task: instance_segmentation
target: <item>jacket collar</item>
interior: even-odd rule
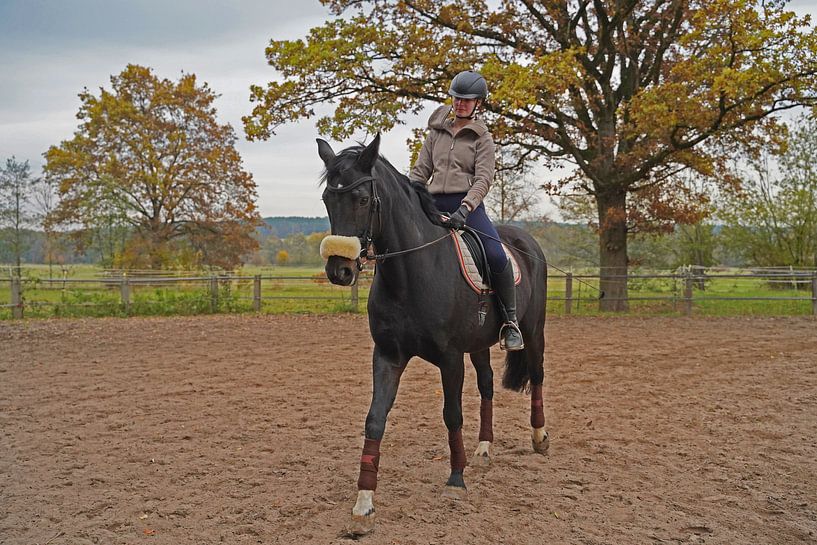
[[[428,124],[429,128],[441,130],[449,130],[453,121],[449,115],[452,108],[448,105],[441,105],[430,116]],[[482,119],[476,119],[464,126],[461,130],[472,130],[479,138],[488,131],[487,127]]]

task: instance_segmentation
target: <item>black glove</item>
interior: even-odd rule
[[[448,226],[453,229],[458,230],[462,229],[466,222],[469,210],[465,204],[462,204],[456,211],[448,216]]]

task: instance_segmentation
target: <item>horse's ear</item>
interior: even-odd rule
[[[371,172],[371,171],[378,156],[380,140],[380,133],[377,134],[370,144],[361,152],[356,161],[356,166],[363,172]]]
[[[336,156],[330,145],[323,139],[317,138],[316,141],[318,145],[318,151],[319,155],[327,167],[329,164]]]

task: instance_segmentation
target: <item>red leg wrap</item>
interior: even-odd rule
[[[380,454],[379,450],[381,441],[365,438],[364,445],[360,463],[360,470],[358,482],[358,490],[376,490]]]
[[[492,421],[492,400],[488,399],[481,399],[480,414],[480,424],[479,441],[486,441],[493,442]]]
[[[535,428],[541,428],[545,426],[545,421],[543,409],[543,386],[540,384],[531,386],[531,419],[530,417],[531,426]]]
[[[463,471],[466,465],[466,458],[462,436],[462,431],[461,428],[455,431],[449,431],[449,442],[451,467],[452,471]]]

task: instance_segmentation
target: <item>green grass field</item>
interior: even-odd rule
[[[208,278],[178,281],[172,277],[207,277],[205,272],[172,273],[163,283],[146,285],[138,282],[146,273],[135,273],[130,276],[128,305],[123,304],[120,278],[94,266],[81,265],[49,270],[48,265],[25,266],[23,273],[24,316],[32,318],[67,317],[177,315],[253,312],[253,276],[261,275],[261,313],[315,313],[364,312],[371,276],[364,276],[359,284],[359,304],[354,308],[351,288],[334,286],[327,282],[322,267],[248,267],[239,272],[240,279],[218,279],[215,289]],[[808,315],[812,313],[810,285],[801,286],[810,289],[796,289],[790,284],[773,283],[761,278],[738,278],[712,276],[693,290],[693,315],[714,316],[757,315]],[[628,283],[630,315],[681,315],[684,311],[683,280],[670,278],[633,278]],[[584,278],[583,283],[574,278],[571,314],[583,316],[604,314],[598,310],[598,279]],[[548,314],[565,315],[565,276],[551,274],[548,284]],[[0,319],[11,319],[11,308],[1,306],[10,304],[11,294],[8,274],[0,274]]]

